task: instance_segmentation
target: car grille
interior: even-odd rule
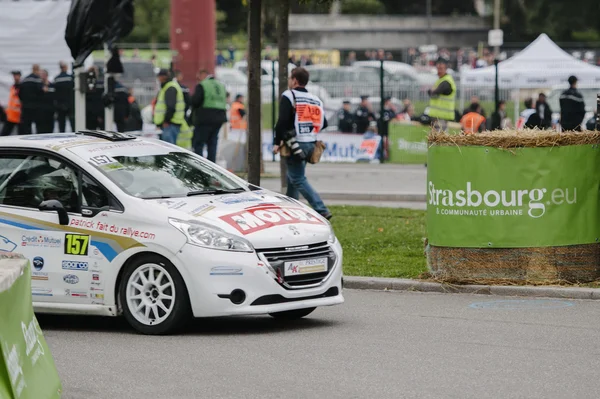
[[[276,273],[278,282],[285,288],[292,289],[298,289],[320,284],[329,274],[335,265],[336,255],[327,242],[322,242],[315,244],[283,248],[259,249],[257,251],[269,264]],[[284,276],[284,270],[285,262],[306,260],[320,258],[327,257],[327,271],[323,272],[292,276]]]

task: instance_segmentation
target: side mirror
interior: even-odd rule
[[[60,225],[69,225],[69,219],[68,214],[66,210],[61,202],[57,200],[48,200],[43,202],[37,207],[41,211],[55,211],[58,213],[59,221]]]

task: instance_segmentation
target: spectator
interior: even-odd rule
[[[150,61],[155,69],[157,66],[157,56],[154,54],[153,54],[150,59]]]
[[[355,125],[354,124],[354,117],[351,111],[351,102],[347,100],[343,100],[343,108],[338,111],[338,128],[341,133],[353,133]]]
[[[218,66],[222,66],[226,64],[226,60],[221,51],[217,51],[216,61],[216,65]]]
[[[435,128],[443,131],[447,131],[447,122],[456,120],[455,102],[456,94],[456,85],[452,76],[447,73],[448,61],[447,59],[440,57],[436,63],[438,78],[433,88],[427,91],[430,96],[429,115]]]
[[[355,112],[354,120],[356,127],[356,133],[363,134],[367,131],[370,122],[376,119],[374,114],[372,111],[372,106],[368,100],[369,96],[363,95],[361,98],[361,102]]]
[[[32,72],[21,81],[19,91],[19,96],[21,104],[21,122],[23,125],[23,134],[32,134],[32,124],[36,124],[36,128],[39,132],[40,126],[40,114],[39,110],[42,105],[42,98],[47,90],[42,81],[40,67],[38,64],[34,64],[32,68]]]
[[[289,63],[293,64],[297,66],[298,66],[298,62],[295,54],[292,54],[289,59]]]
[[[182,90],[184,96],[185,108],[186,121],[189,121],[190,114],[191,100],[190,92],[189,88],[182,83],[184,78],[183,73],[179,70],[175,70],[174,73],[175,79],[179,85]]]
[[[383,49],[379,49],[377,52],[377,60],[385,60],[385,51]]]
[[[563,131],[581,131],[581,126],[585,113],[585,105],[583,97],[577,89],[577,78],[574,76],[569,76],[568,81],[570,88],[561,94],[560,98],[561,116],[560,122]]]
[[[126,120],[125,127],[125,132],[134,131],[141,131],[143,128],[143,120],[140,107],[133,93],[133,89],[130,88],[129,91],[128,101],[129,105],[129,116]]]
[[[235,60],[235,52],[236,50],[234,46],[232,45],[231,44],[228,48],[229,56],[229,61],[233,64]]]
[[[396,118],[396,113],[394,109],[393,105],[391,101],[391,97],[386,97],[384,100],[384,108],[382,117],[379,122],[378,133],[383,137],[388,137],[389,133],[389,125],[390,121]]]
[[[98,67],[93,66],[88,69],[88,74],[90,74],[96,79],[92,87],[88,87],[88,90],[86,94],[86,129],[91,130],[98,130],[96,129],[104,130],[104,105],[103,101],[104,87],[104,83],[102,79],[100,79]]]
[[[114,121],[117,127],[117,132],[125,132],[126,126],[126,122],[130,115],[129,90],[123,86],[119,81],[115,81],[114,96]]]
[[[132,59],[135,60],[140,60],[140,58],[139,49],[137,48],[136,47],[133,51],[132,55]]]
[[[229,114],[230,116],[229,120],[231,125],[231,129],[247,130],[246,114],[244,102],[244,95],[238,94],[235,99],[231,106]]]
[[[462,130],[467,135],[481,132],[484,130],[486,121],[485,117],[481,114],[482,108],[477,102],[473,102],[470,106],[467,113],[461,118],[460,122]]]
[[[18,126],[18,131],[19,135],[24,134],[23,125],[21,122],[21,102],[19,98],[19,93],[21,77],[21,71],[12,71],[11,73],[13,77],[14,84],[10,88],[8,103],[5,112],[4,125],[0,134],[0,136],[6,136],[11,135],[15,126]]]
[[[412,104],[408,104],[403,110],[401,113],[396,116],[397,120],[407,122],[413,121],[418,119],[419,118],[415,118],[414,112],[414,108]]]
[[[407,112],[409,107],[413,106],[412,105],[411,100],[407,98],[406,97],[403,101],[403,107],[401,111],[403,113]]]
[[[177,82],[172,80],[167,69],[161,69],[158,74],[158,79],[161,84],[161,88],[157,96],[153,119],[153,124],[162,129],[161,141],[162,140],[172,144],[176,144],[182,126],[187,127],[185,121],[185,105],[182,91]]]
[[[506,108],[506,104],[504,100],[498,102],[498,109],[493,113],[491,117],[490,130],[497,130],[505,128],[505,121],[507,117]]]
[[[530,129],[537,128],[540,124],[540,120],[539,116],[536,112],[535,105],[532,98],[527,98],[524,102],[525,110],[521,112],[519,119],[516,126],[519,131],[525,128]]]
[[[550,107],[546,101],[546,95],[543,93],[539,93],[538,100],[536,104],[536,111],[540,119],[540,123],[539,128],[542,129],[548,129],[552,127],[552,111]]]
[[[60,62],[59,65],[61,73],[55,77],[54,82],[56,102],[56,109],[59,132],[66,132],[66,120],[69,120],[71,131],[75,131],[74,116],[74,87],[73,76],[68,73],[68,65],[64,62]]]
[[[223,124],[227,122],[227,91],[224,85],[209,74],[207,70],[201,69],[197,75],[198,83],[191,101],[193,110],[194,131],[192,144],[194,152],[202,156],[205,145],[207,148],[207,157],[210,161],[215,162],[216,158],[218,139],[219,132]]]
[[[417,50],[414,48],[409,48],[407,58],[407,63],[411,65],[412,65],[416,64],[418,57]]]
[[[478,96],[477,95],[473,95],[472,97],[471,95],[471,102],[469,106],[463,112],[462,116],[466,115],[467,113],[472,112],[472,108],[471,106],[475,104],[476,105],[480,105]],[[480,113],[485,119],[486,115],[485,112],[482,107],[480,107],[481,111]]]
[[[356,62],[356,53],[355,51],[351,51],[348,55],[345,65],[348,66],[353,66],[354,62]]]
[[[593,117],[588,120],[586,124],[586,129],[589,130],[593,131],[597,130],[597,125],[598,113],[595,109]]]
[[[302,55],[300,60],[299,65],[300,67],[304,67],[312,65],[312,60],[311,62],[310,58],[305,55]]]
[[[42,80],[43,88],[43,93],[41,97],[40,106],[38,110],[39,116],[39,124],[36,124],[37,133],[52,133],[54,130],[55,121],[54,117],[55,113],[55,88],[53,83],[49,81],[48,70],[42,70],[40,76]]]
[[[394,60],[393,56],[391,52],[387,52],[386,55],[386,60],[391,61],[393,61]]]

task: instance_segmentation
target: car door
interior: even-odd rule
[[[13,170],[3,172],[0,178],[0,242],[1,250],[21,253],[31,261],[32,294],[34,302],[58,302],[88,304],[91,300],[89,292],[90,235],[72,228],[67,221],[72,218],[80,216],[78,177],[76,170],[64,159],[43,153],[17,150],[0,151],[0,165],[10,165]],[[40,211],[40,205],[46,201],[57,201],[69,219],[61,223],[57,211]]]

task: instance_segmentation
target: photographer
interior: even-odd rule
[[[311,158],[315,150],[317,139],[317,133],[326,128],[327,124],[322,101],[317,97],[307,91],[305,87],[309,80],[309,74],[306,69],[300,67],[292,69],[288,84],[289,89],[284,92],[281,99],[279,109],[279,118],[275,127],[274,153],[278,153],[281,146],[285,146],[289,151],[289,156],[286,156],[287,170],[287,196],[299,200],[299,193],[307,200],[313,209],[327,219],[331,219],[332,215],[317,193],[308,182],[305,173],[306,161]]]

